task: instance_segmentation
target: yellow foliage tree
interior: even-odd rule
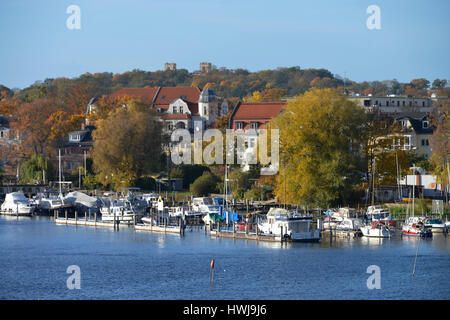
[[[295,204],[317,205],[322,207],[326,207],[339,201],[346,201],[350,195],[353,187],[360,180],[363,169],[360,146],[365,142],[366,116],[363,110],[344,96],[331,89],[313,89],[289,101],[285,111],[273,121],[275,126],[280,129],[280,173],[277,180],[276,195],[283,202]]]

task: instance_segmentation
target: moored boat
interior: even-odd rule
[[[210,197],[196,197],[198,198],[193,198],[192,207],[192,211],[196,213],[201,213],[202,215],[213,214],[219,214],[220,216],[220,211],[219,206],[215,204],[213,199]]]
[[[426,219],[424,223],[424,227],[431,230],[434,233],[447,233],[447,227],[445,223],[444,223],[439,219]]]
[[[388,238],[392,236],[394,232],[382,223],[377,222],[373,222],[372,225],[367,225],[360,228],[361,232],[362,232],[363,236],[367,237],[384,238]]]
[[[6,194],[5,200],[0,208],[0,213],[4,215],[24,216],[28,216],[33,213],[35,208],[31,204],[29,199],[21,192],[15,192]]]
[[[314,227],[312,217],[308,216],[299,216],[285,209],[279,208],[271,208],[266,216],[266,220],[258,222],[258,229],[262,234],[273,235],[294,241],[310,241],[315,242],[320,240],[320,230]]]
[[[406,236],[427,237],[432,237],[432,231],[429,229],[424,227],[424,225],[422,221],[416,217],[410,217],[407,222],[403,225],[402,230],[402,235]]]

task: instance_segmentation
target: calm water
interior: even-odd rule
[[[324,241],[316,244],[286,244],[210,238],[202,232],[187,232],[185,237],[137,232],[127,228],[116,231],[101,228],[66,226],[56,226],[50,218],[39,217],[25,218],[10,218],[0,217],[0,299],[450,299],[450,237],[436,236],[430,240],[421,240],[415,278],[411,276],[418,242],[417,238],[383,240],[362,238],[357,240]],[[66,286],[67,275],[66,270],[69,265],[78,265],[81,270],[81,290],[68,290]],[[381,269],[381,290],[367,290],[366,281],[369,276],[366,272],[368,265],[378,265]],[[208,279],[211,258],[215,259],[215,279],[213,287]]]

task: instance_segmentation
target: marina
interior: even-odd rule
[[[0,217],[0,276],[2,283],[0,290],[0,298],[7,299],[258,299],[450,299],[450,292],[445,284],[450,280],[447,270],[450,251],[449,238],[442,234],[421,241],[414,279],[411,277],[419,238],[403,238],[397,233],[391,239],[359,237],[354,239],[338,238],[330,242],[326,237],[317,243],[254,241],[237,238],[216,237],[205,235],[203,229],[186,232],[183,237],[170,233],[141,232],[133,228],[125,227],[115,231],[111,228],[98,228],[70,225],[55,225],[52,217]],[[381,290],[368,290],[366,286],[367,276],[366,270],[369,265],[378,265],[381,269]],[[68,275],[65,270],[71,265],[78,265],[81,270],[81,290],[67,290],[66,283]],[[211,259],[215,260],[214,285],[210,284],[209,273]],[[104,272],[108,270],[122,270],[119,273]]]

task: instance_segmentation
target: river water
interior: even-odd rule
[[[241,240],[211,238],[202,231],[187,231],[184,237],[135,231],[131,228],[122,227],[118,232],[111,229],[55,225],[50,217],[31,217],[17,218],[0,217],[0,299],[219,299],[450,299],[450,238],[439,234],[428,240],[414,238],[370,239],[366,238],[330,241],[326,238],[319,243],[270,243]],[[65,273],[71,264],[80,267],[81,288],[69,290],[66,283],[71,274]],[[380,267],[380,289],[368,289],[367,280],[372,274],[366,271],[371,264]],[[214,283],[210,283],[210,261],[215,258]],[[412,273],[418,244],[418,255],[414,279]]]

